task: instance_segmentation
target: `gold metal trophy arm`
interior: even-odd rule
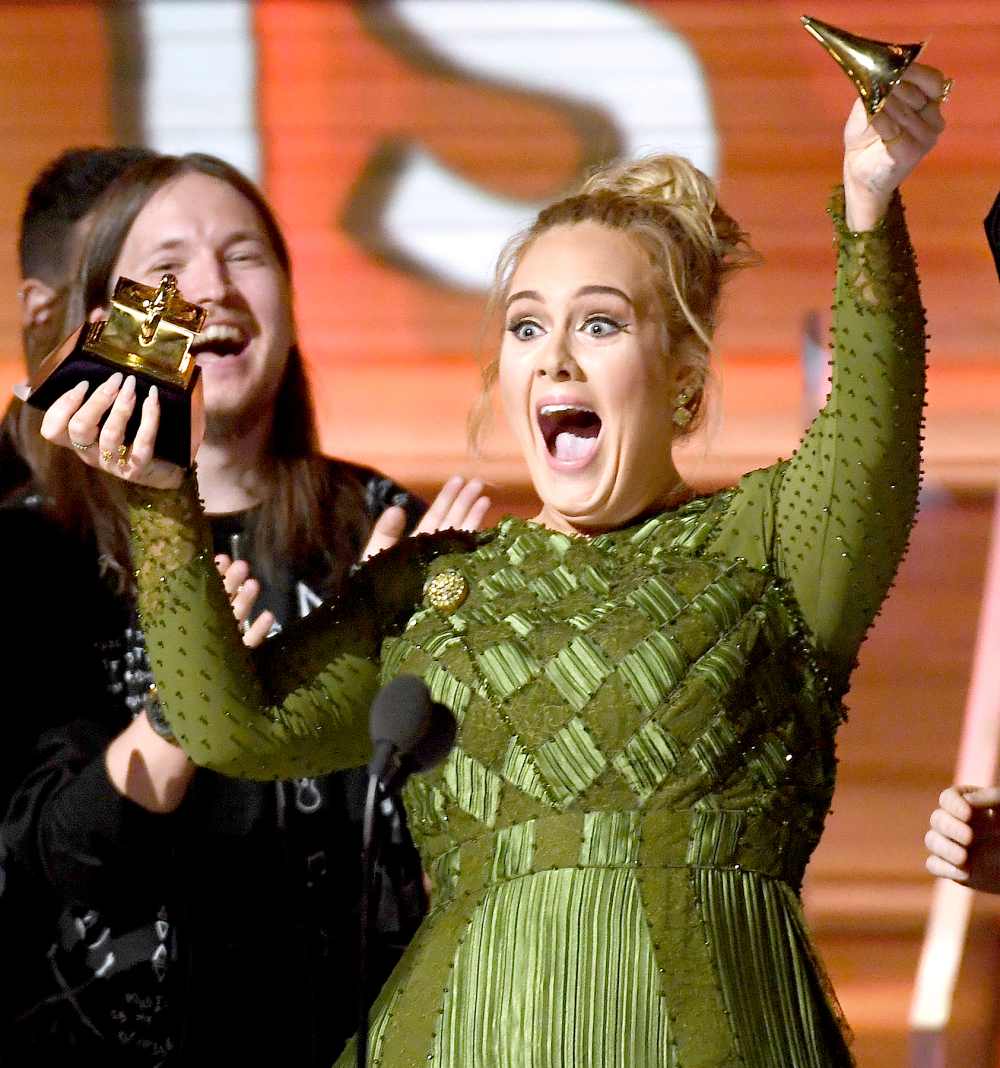
[[[177,294],[176,279],[171,274],[163,275],[160,285],[153,298],[142,301],[142,306],[148,310],[145,318],[140,325],[139,336],[140,345],[147,346],[152,344],[156,334],[157,328],[163,316],[167,311],[171,296]]]
[[[905,72],[921,53],[926,42],[903,44],[884,42],[858,36],[808,16],[802,16],[801,20],[805,29],[812,35],[843,69],[855,86],[864,104],[869,117],[875,116],[883,107],[889,95],[902,79]]]

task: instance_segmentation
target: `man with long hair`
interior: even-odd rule
[[[13,1036],[36,1060],[91,1051],[106,1063],[155,1065],[219,1059],[329,1064],[353,1025],[360,796],[364,780],[358,772],[273,783],[237,782],[195,769],[158,719],[138,620],[122,502],[104,480],[82,478],[34,433],[40,414],[27,407],[20,412],[19,433],[33,476],[32,493],[52,523],[90,556],[89,616],[67,628],[98,650],[60,693],[47,692],[41,719],[64,719],[43,735],[20,779],[4,828],[12,894],[25,887],[50,901],[60,932],[22,990]],[[204,383],[207,431],[198,466],[199,489],[212,524],[216,552],[248,559],[257,586],[235,565],[226,582],[240,616],[258,591],[256,630],[281,627],[333,595],[373,534],[377,547],[413,525],[423,505],[376,470],[322,456],[293,317],[288,250],[269,205],[246,177],[212,156],[141,159],[110,186],[91,215],[76,279],[68,295],[62,331],[101,311],[118,275],[154,282],[166,271],[176,275],[183,295],[209,312],[194,349]],[[377,977],[387,974],[424,907],[421,873],[407,845],[388,864]],[[487,505],[480,482],[451,482],[421,525],[477,525]],[[54,587],[50,611],[58,614],[60,567],[27,551],[30,572],[43,572]],[[53,653],[54,667],[71,643],[67,637]],[[72,582],[83,581],[75,561]]]

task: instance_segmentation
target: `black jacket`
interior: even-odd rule
[[[23,506],[0,512],[0,529],[10,570],[7,604],[18,616],[17,639],[6,649],[8,693],[0,788],[11,803],[2,829],[0,918],[5,980],[2,1065],[37,1064],[91,1052],[107,1066],[278,1061],[295,1065],[329,1065],[354,1027],[360,834],[366,776],[362,770],[285,783],[247,783],[199,770],[178,812],[155,816],[116,793],[105,772],[104,753],[109,741],[125,727],[149,678],[133,605],[111,595],[87,553],[53,526],[29,497]],[[408,842],[386,863],[374,975],[376,991],[423,914],[419,861]],[[337,477],[357,479],[363,488],[371,520],[391,503],[403,503],[415,520],[423,505],[371,470],[333,462]],[[263,592],[268,607],[284,618],[315,600],[323,575],[278,574]],[[236,532],[253,560],[251,514],[214,520],[218,551],[227,551]]]

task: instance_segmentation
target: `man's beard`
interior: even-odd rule
[[[204,441],[216,445],[245,437],[258,426],[262,420],[270,419],[272,415],[273,398],[266,399],[254,398],[251,402],[237,409],[221,411],[206,410],[205,416],[206,424]]]

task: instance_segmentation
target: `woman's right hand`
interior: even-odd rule
[[[180,485],[184,473],[182,467],[154,458],[153,452],[159,423],[159,406],[156,386],[152,387],[142,406],[139,428],[131,447],[124,444],[125,429],[136,402],[135,376],[124,377],[116,372],[87,398],[87,382],[82,382],[56,400],[45,413],[41,426],[41,435],[52,444],[73,449],[83,463],[122,480],[156,488],[174,488]],[[103,427],[99,424],[107,412]]]

